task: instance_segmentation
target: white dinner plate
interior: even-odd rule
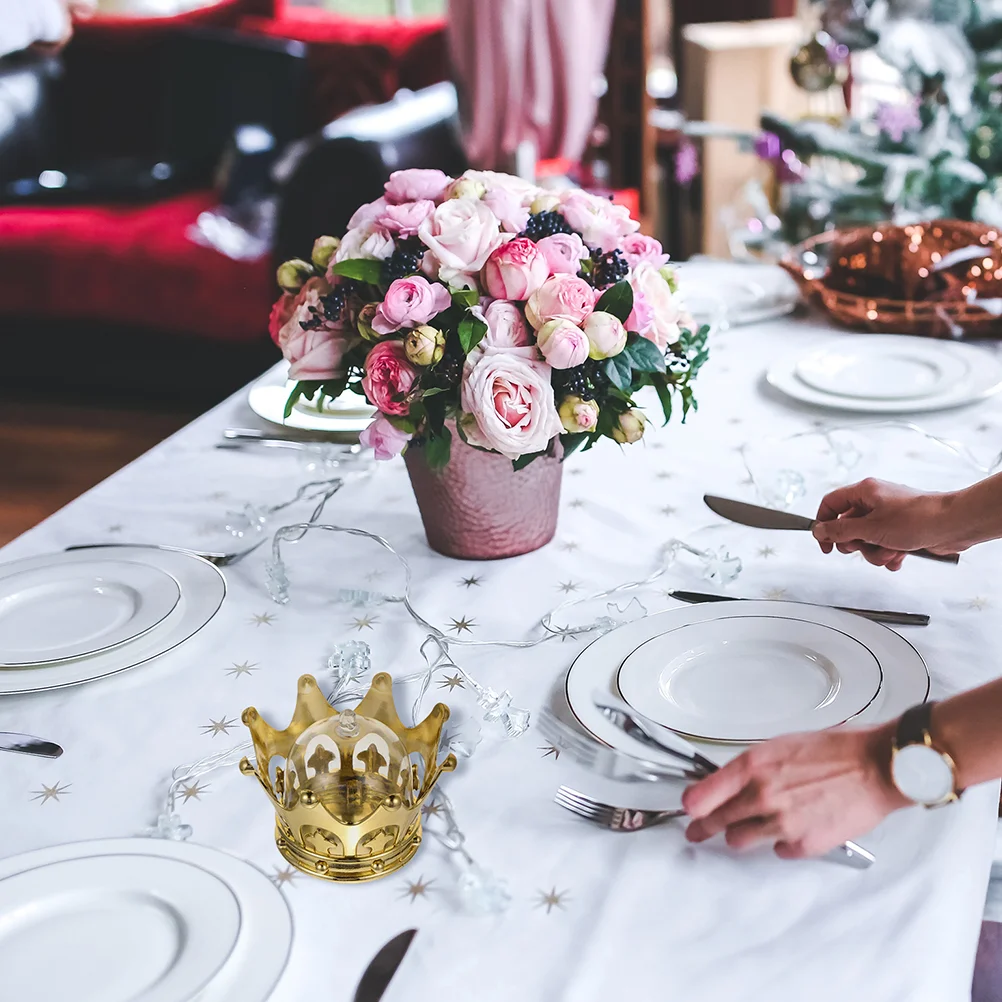
[[[829,394],[872,400],[906,400],[939,395],[952,388],[970,374],[969,361],[955,352],[952,343],[891,336],[862,337],[842,339],[808,354],[797,363],[796,374],[808,385]]]
[[[871,652],[881,667],[883,682],[874,700],[846,723],[860,726],[893,720],[906,709],[929,698],[929,674],[922,657],[908,641],[885,626],[838,610],[791,602],[763,601],[722,602],[680,608],[649,616],[624,625],[595,640],[578,655],[565,677],[565,693],[569,708],[579,724],[601,742],[636,757],[676,766],[678,761],[625,735],[593,705],[592,694],[596,688],[622,695],[616,683],[620,668],[630,654],[648,641],[691,624],[721,622],[726,619],[758,616],[793,619],[820,624],[852,636]]]
[[[690,624],[648,640],[626,657],[616,679],[623,698],[642,713],[677,732],[710,741],[751,743],[783,734],[825,729],[845,722],[863,710],[876,696],[881,686],[881,667],[872,653],[858,640],[832,627],[814,622],[768,616],[750,616]]]
[[[0,668],[20,667],[62,661],[111,649],[145,634],[166,618],[177,605],[182,592],[174,577],[159,568],[128,561],[91,558],[85,562],[66,563],[65,554],[52,554],[42,566],[5,572],[0,566]]]
[[[871,335],[847,334],[820,349],[831,357],[841,351],[854,359],[847,369],[858,382],[857,394],[822,389],[812,384],[825,379],[820,366],[812,364],[811,359],[817,356],[818,349],[787,356],[776,362],[767,372],[766,379],[771,386],[785,395],[802,402],[831,409],[868,413],[910,413],[953,408],[978,401],[1002,389],[1002,365],[987,349],[967,344],[931,342],[927,339],[898,335]],[[900,394],[906,393],[910,377],[912,387],[925,378],[931,387],[924,395],[866,396],[866,392],[875,392],[876,382],[866,372],[864,359],[874,352],[874,358],[896,358],[888,363],[888,372],[894,369],[894,388]],[[942,377],[934,375],[930,367],[922,377],[920,357],[929,360],[935,356],[942,358]],[[958,379],[951,381],[956,369],[951,368],[950,357],[966,367],[968,371]],[[812,373],[810,382],[802,378],[807,371]],[[911,358],[907,364],[901,360]]]
[[[757,263],[736,263],[732,261],[696,259],[678,265],[680,298],[697,322],[730,326],[746,325],[780,317],[793,311],[799,300],[799,290],[790,276],[780,266]]]
[[[43,1002],[177,1002],[194,998],[222,968],[236,944],[242,916],[237,899],[226,883],[205,870],[180,860],[141,855],[68,858],[43,864],[0,879],[0,973],[5,997]]]
[[[59,688],[105,677],[145,663],[173,649],[201,630],[216,614],[225,596],[226,584],[223,575],[213,564],[194,554],[137,545],[98,547],[55,555],[69,567],[103,558],[118,558],[158,568],[174,578],[180,587],[181,597],[171,613],[160,623],[142,636],[108,651],[69,661],[33,667],[0,670],[0,694],[24,693]],[[0,567],[8,572],[28,571],[48,564],[54,554],[17,560]]]
[[[213,948],[212,955],[218,962],[201,989],[154,996],[159,1002],[260,1002],[269,998],[287,962],[292,940],[292,919],[284,896],[263,873],[251,864],[229,854],[203,845],[148,838],[121,838],[59,845],[0,860],[0,888],[11,876],[48,869],[66,861],[92,864],[98,860],[107,860],[112,874],[132,865],[173,864],[187,868],[173,871],[192,884],[212,891],[202,902],[201,898],[190,921],[202,923],[229,922],[224,908],[211,906],[212,900],[222,900],[215,887],[218,883],[237,907],[238,930],[224,957],[222,948]],[[116,1002],[121,999],[152,1001],[153,996],[109,993],[106,986],[123,975],[128,958],[137,963],[128,970],[155,967],[157,939],[138,940],[129,928],[97,945],[95,952],[75,967],[69,963],[62,943],[75,947],[88,932],[70,923],[50,938],[44,958],[36,967],[30,989],[11,998],[66,1002]],[[147,880],[136,889],[134,905],[150,894],[181,894],[161,881]],[[218,930],[208,929],[200,942],[181,944],[181,957],[190,949],[204,950],[218,935]],[[141,932],[152,926],[153,935],[161,937],[172,916],[157,928],[149,913],[140,914]],[[0,996],[6,1000],[7,974],[0,968]],[[105,926],[114,919],[110,909],[96,918]],[[48,994],[47,982],[62,989]],[[187,905],[176,913],[188,919]]]
[[[376,411],[364,398],[347,391],[333,401],[326,401],[322,410],[318,408],[319,398],[309,401],[301,399],[295,404],[288,418],[284,418],[284,409],[295,382],[276,382],[274,375],[270,373],[249,388],[248,403],[255,414],[269,422],[302,430],[335,432],[340,433],[360,433],[371,423]]]

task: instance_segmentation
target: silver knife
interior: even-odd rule
[[[709,508],[722,517],[737,523],[757,528],[768,529],[811,531],[818,520],[787,512],[711,495],[704,495],[704,501]],[[956,554],[944,555],[933,553],[925,549],[911,551],[911,555],[936,561],[957,564],[960,556]]]
[[[383,946],[369,963],[355,991],[352,1002],[378,1002],[383,996],[392,978],[401,964],[416,933],[417,929],[410,929],[399,934]]]
[[[802,604],[815,605],[822,608],[832,608],[854,614],[876,622],[900,625],[928,626],[930,620],[929,615],[885,610],[873,610],[850,607],[834,606],[818,603],[798,603]],[[720,595],[683,590],[674,589],[667,592],[670,597],[689,604],[709,603],[727,601],[745,601],[746,599]]]
[[[600,690],[595,690],[592,695],[593,702],[602,713],[615,721],[610,712],[628,718],[633,725],[640,730],[647,740],[672,756],[686,758],[707,774],[717,771],[720,767],[704,756],[682,736],[658,723],[614,695]],[[875,856],[858,844],[848,840],[828,853],[833,860],[857,869],[866,869],[875,862]],[[638,737],[636,731],[633,736]]]
[[[63,754],[63,749],[57,744],[30,735],[13,732],[0,732],[0,751],[8,751],[48,758],[57,758]]]

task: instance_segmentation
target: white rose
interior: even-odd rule
[[[418,234],[423,243],[434,253],[442,269],[449,269],[457,273],[471,274],[479,271],[493,251],[501,242],[499,220],[483,202],[473,199],[460,198],[447,200],[438,206],[430,217],[420,226]]]
[[[683,318],[681,303],[657,268],[649,262],[640,262],[630,279],[636,299],[641,300],[646,307],[644,313],[646,321],[642,327],[630,327],[653,342],[664,351],[668,345],[678,341],[680,334],[680,322]],[[641,313],[636,304],[631,320]]]
[[[385,231],[367,224],[348,231],[334,255],[333,259],[337,264],[344,260],[362,258],[378,260],[384,260],[391,256],[395,247],[392,237]]]

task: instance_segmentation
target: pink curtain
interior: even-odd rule
[[[466,150],[471,163],[482,168],[509,168],[520,142],[532,140],[539,158],[565,157],[576,161],[582,156],[598,107],[594,84],[604,68],[615,0],[449,0],[450,53],[463,111]]]

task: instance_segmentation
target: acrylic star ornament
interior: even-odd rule
[[[336,711],[329,705],[312,675],[299,678],[297,703],[290,725],[280,732],[264,721],[253,707],[243,711],[242,720],[250,729],[256,760],[242,759],[240,771],[257,776],[276,812],[275,844],[289,863],[304,872],[332,881],[355,882],[381,877],[400,868],[412,858],[422,841],[421,809],[442,772],[454,770],[457,760],[452,753],[437,761],[443,726],[450,716],[448,707],[439,702],[424,720],[409,729],[400,720],[393,702],[392,681],[387,673],[378,673],[355,710]]]

